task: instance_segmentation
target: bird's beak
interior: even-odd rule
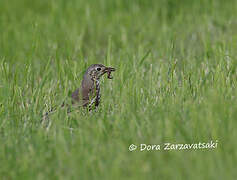
[[[110,79],[114,78],[111,76],[111,72],[117,70],[115,68],[111,67],[106,67],[104,71],[106,73],[107,73],[108,76],[106,76]]]

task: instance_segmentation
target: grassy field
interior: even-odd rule
[[[0,179],[149,179],[236,179],[237,145],[237,0],[201,0],[197,1],[183,0],[67,0],[10,0],[0,0],[0,7]],[[43,114],[52,107],[60,106],[63,101],[70,102],[70,95],[80,84],[83,74],[88,66],[95,63],[100,63],[117,68],[117,72],[113,73],[114,79],[109,81],[105,76],[102,80],[102,102],[97,112],[89,113],[80,108],[67,116],[66,109],[60,109],[50,116],[50,127],[42,127],[40,122]],[[217,148],[207,149],[140,151],[140,144],[161,144],[168,143],[178,144],[206,142],[218,142]],[[128,148],[132,143],[139,148],[131,152]]]

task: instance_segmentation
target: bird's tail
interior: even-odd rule
[[[49,115],[51,115],[52,114],[58,110],[58,107],[54,106],[56,107],[53,107],[48,111],[42,115],[41,122],[42,126],[43,125],[49,126],[46,124],[49,124],[48,120],[49,122]],[[61,108],[65,107],[65,103],[64,101],[60,107]]]

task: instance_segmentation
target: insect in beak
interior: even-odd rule
[[[106,67],[104,71],[104,73],[107,73],[107,78],[109,79],[113,79],[112,75],[111,77],[111,72],[116,70],[114,69],[116,68],[110,67]]]

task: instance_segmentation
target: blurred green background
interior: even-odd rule
[[[1,179],[236,179],[237,145],[237,102],[236,95],[237,71],[237,0],[202,0],[196,1],[182,0],[41,0],[0,0],[0,175]],[[70,102],[70,93],[80,86],[83,73],[89,65],[95,63],[100,63],[117,68],[113,80],[102,79],[102,102],[97,112],[88,113],[80,108],[67,116],[66,109],[59,109],[49,117],[49,127],[42,127],[40,122],[43,113],[65,101]],[[218,148],[212,149],[172,151],[128,151],[129,144],[138,144],[189,143],[208,142],[218,140]]]

